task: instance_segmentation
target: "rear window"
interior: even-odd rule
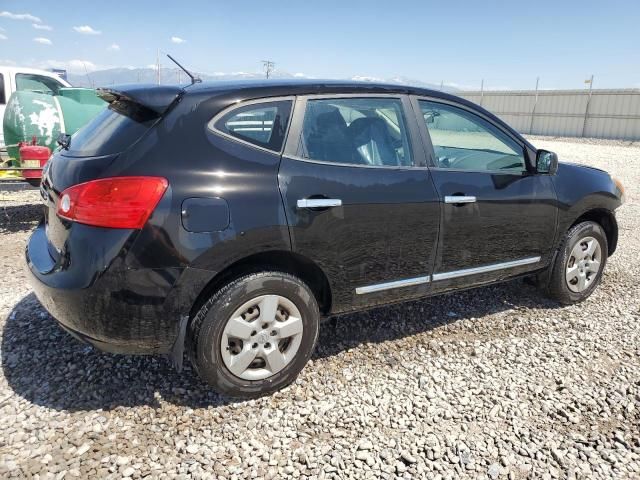
[[[287,100],[254,103],[236,108],[225,114],[220,118],[215,120],[214,129],[242,141],[274,151],[279,152],[282,148],[289,120],[292,102]]]
[[[63,151],[63,155],[80,157],[89,156],[100,156],[120,153],[128,148],[144,135],[153,125],[159,116],[157,113],[138,104],[131,102],[119,100],[110,103],[108,107],[91,121],[72,136],[68,151]]]

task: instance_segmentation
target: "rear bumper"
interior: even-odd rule
[[[102,350],[115,353],[142,354],[169,353],[178,334],[181,308],[176,300],[175,286],[183,269],[131,269],[126,266],[124,260],[134,232],[122,230],[104,229],[75,224],[73,238],[69,238],[71,256],[63,254],[57,263],[49,253],[44,224],[40,225],[31,236],[26,248],[26,259],[30,284],[41,303],[62,326],[76,337],[93,345]]]

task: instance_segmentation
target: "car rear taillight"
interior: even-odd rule
[[[133,176],[131,177],[116,177],[95,180],[73,186],[63,191],[58,200],[57,215],[71,221],[94,226],[114,228],[139,229],[143,227],[150,215],[157,205],[168,186],[168,181],[161,177]]]

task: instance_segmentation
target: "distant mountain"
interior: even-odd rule
[[[72,85],[88,87],[105,87],[118,84],[139,83],[157,83],[157,70],[153,68],[113,68],[104,70],[93,71],[87,75],[81,74],[68,74],[68,79]],[[387,83],[408,85],[437,90],[441,89],[439,85],[431,84],[423,81],[400,76],[386,79],[362,76],[354,76],[350,80],[359,81],[366,81]],[[198,74],[203,81],[222,81],[260,79],[264,78],[264,74],[256,72],[235,72],[231,73]],[[185,73],[176,68],[162,68],[160,72],[160,79],[162,84],[189,84],[189,79]],[[311,78],[304,75],[278,71],[272,73],[272,78],[288,79],[301,78]],[[454,92],[458,89],[444,85],[442,90],[448,92]]]

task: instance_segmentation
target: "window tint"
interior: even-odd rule
[[[411,156],[401,102],[399,99],[377,98],[343,98],[308,100],[303,124],[302,139],[302,156],[309,159],[340,163],[375,166],[412,166]]]
[[[229,112],[217,121],[215,125],[216,129],[246,142],[279,152],[283,144],[290,115],[292,102],[288,100],[280,101],[259,103],[236,108]]]
[[[16,89],[19,91],[38,91],[57,95],[60,88],[64,86],[55,79],[39,75],[18,73],[16,76]]]
[[[62,150],[63,155],[80,157],[109,155],[122,152],[132,145],[150,129],[158,118],[158,114],[136,103],[119,100],[110,103],[108,107],[72,136],[68,150]]]
[[[2,74],[0,72],[0,104],[4,104],[6,103],[5,92],[4,78]]]
[[[507,135],[489,122],[466,110],[449,105],[426,101],[419,101],[421,111],[431,138],[436,158],[436,166],[440,168],[463,169],[463,170],[521,172],[526,171],[523,148]]]

